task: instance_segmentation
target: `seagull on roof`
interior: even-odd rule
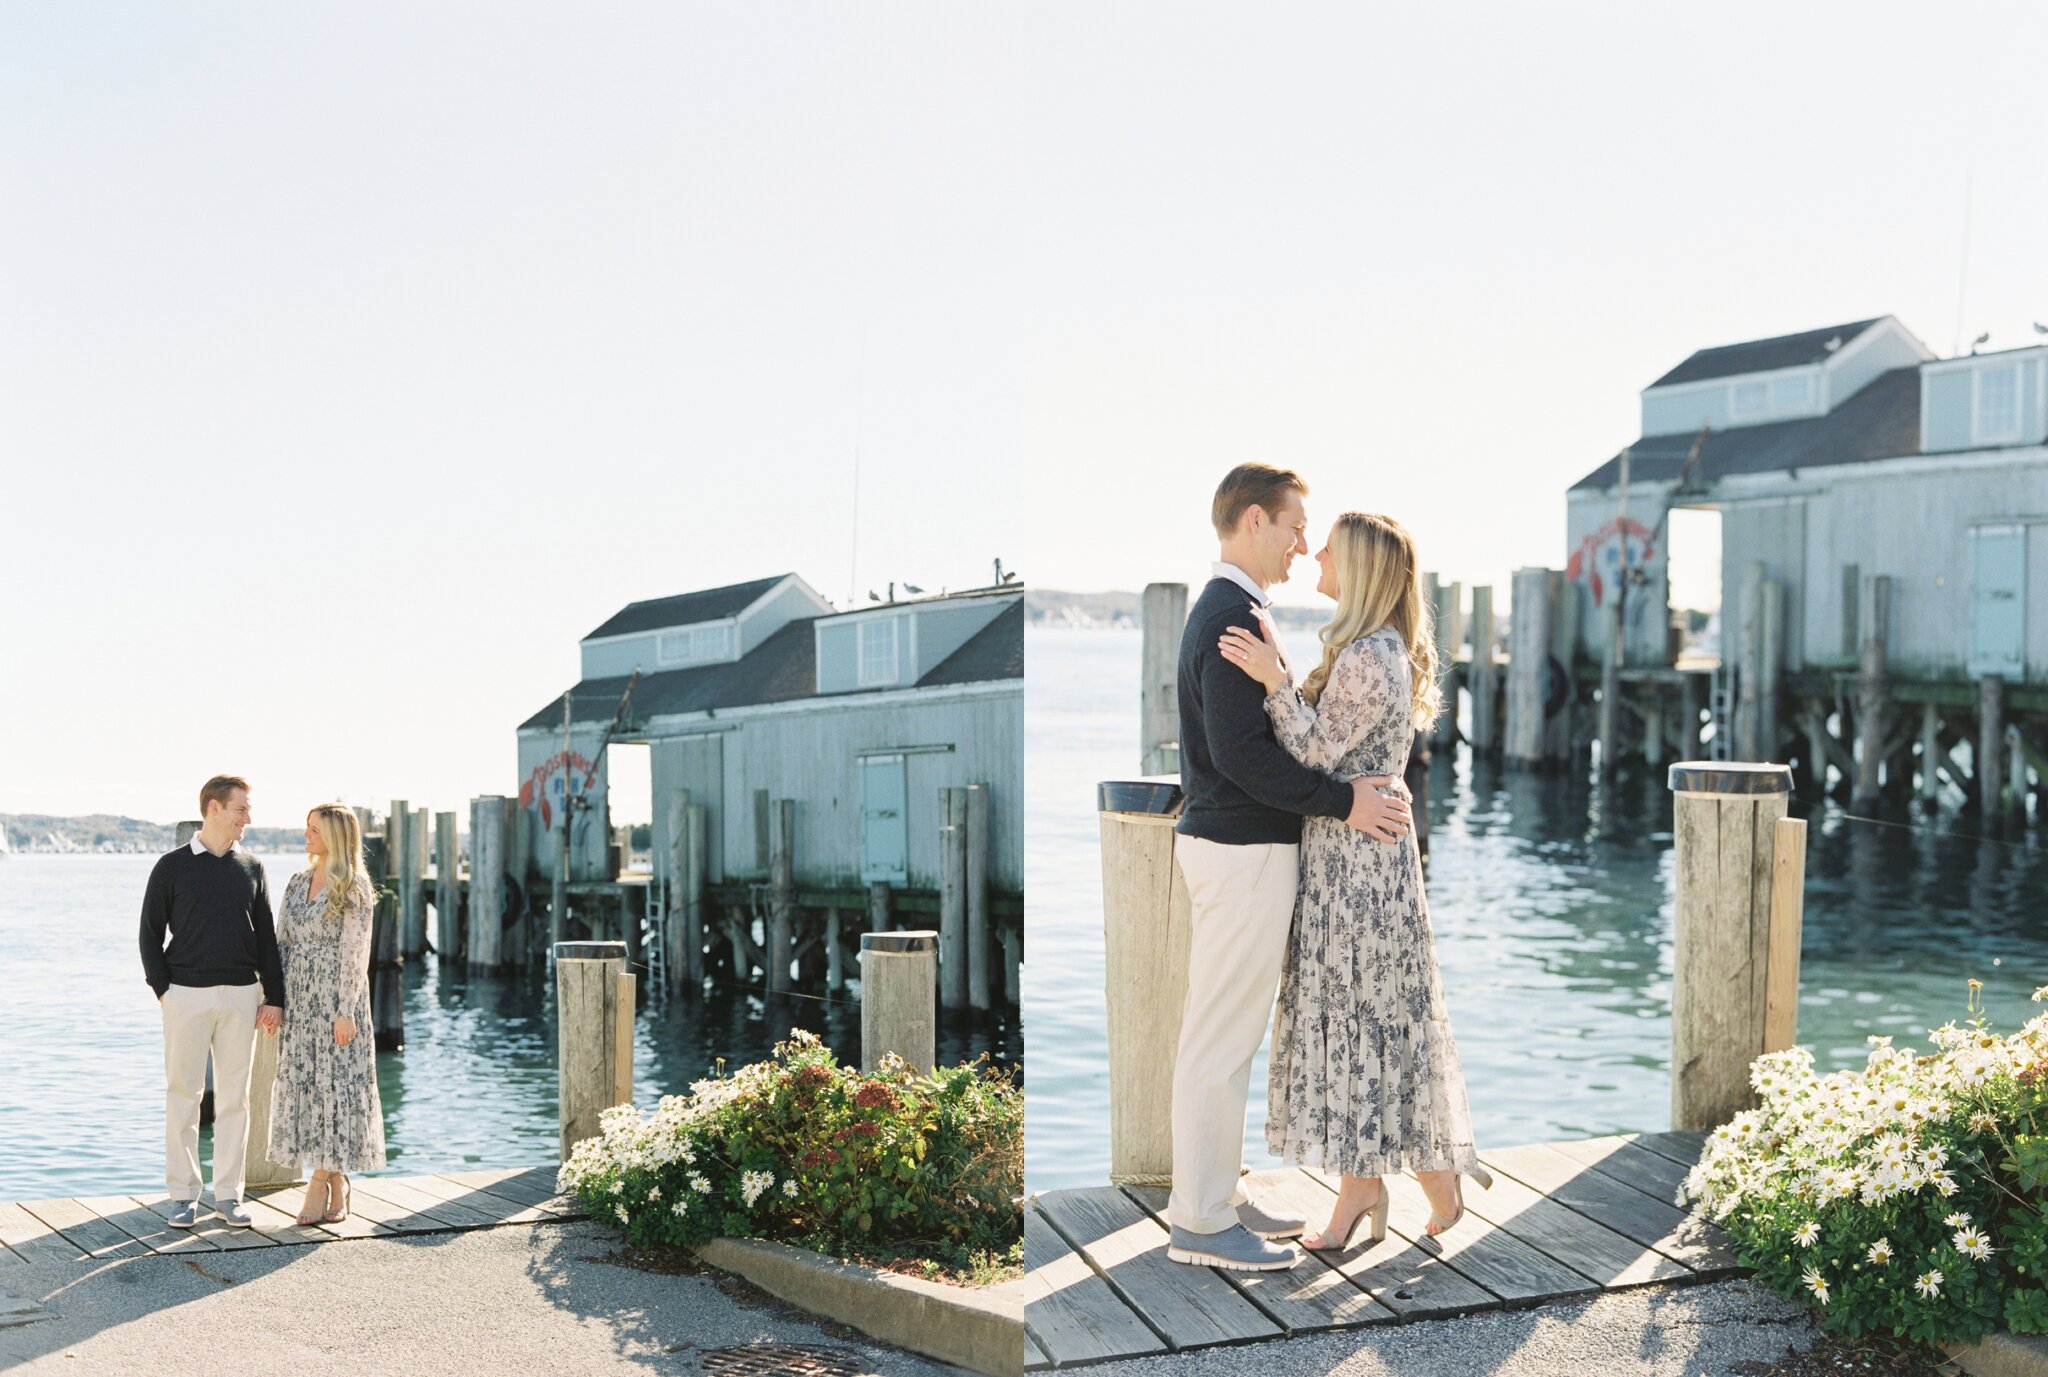
[[[925,589],[913,584],[905,583],[904,587],[907,592],[913,595],[918,595],[923,593]]]
[[[2032,326],[2035,333],[2039,335],[2048,335],[2048,326],[2040,322],[2034,322]]]

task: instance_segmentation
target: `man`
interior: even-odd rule
[[[1239,1184],[1249,1073],[1275,1002],[1295,902],[1302,817],[1333,817],[1388,842],[1403,834],[1410,817],[1406,803],[1378,792],[1390,778],[1339,782],[1294,760],[1279,743],[1263,707],[1264,688],[1219,654],[1218,639],[1232,625],[1263,634],[1271,586],[1285,580],[1294,557],[1307,553],[1306,485],[1294,472],[1249,463],[1226,474],[1212,505],[1212,521],[1221,543],[1220,558],[1186,622],[1178,660],[1181,780],[1186,803],[1176,829],[1175,854],[1192,900],[1188,987],[1173,1084],[1173,1186],[1168,1208],[1170,1260],[1242,1270],[1282,1270],[1296,1261],[1295,1249],[1268,1241],[1300,1235],[1306,1221],[1265,1211],[1247,1199]]]
[[[199,1110],[209,1052],[213,1059],[215,1104],[213,1197],[218,1215],[232,1227],[249,1227],[253,1221],[243,1201],[250,1079],[256,1029],[273,1036],[282,1025],[284,986],[263,865],[238,844],[250,820],[248,784],[237,776],[215,776],[200,791],[202,825],[189,844],[160,857],[149,878],[141,911],[140,946],[145,975],[162,1008],[167,1086],[165,1138],[166,1187],[174,1207],[167,1221],[173,1227],[192,1228],[201,1216],[202,1175],[198,1154]]]

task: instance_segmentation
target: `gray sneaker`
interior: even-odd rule
[[[1299,1237],[1306,1228],[1306,1218],[1270,1212],[1250,1200],[1236,1206],[1237,1217],[1241,1225],[1252,1233],[1266,1239],[1285,1239]]]
[[[1216,1233],[1198,1234],[1176,1226],[1171,1230],[1167,1254],[1169,1260],[1181,1263],[1247,1271],[1286,1270],[1297,1261],[1296,1249],[1267,1242],[1257,1237],[1240,1224]]]
[[[238,1199],[216,1202],[216,1210],[222,1221],[232,1227],[241,1228],[253,1227],[253,1218],[246,1208]]]
[[[189,1201],[177,1202],[165,1221],[169,1226],[188,1229],[196,1226],[200,1212],[200,1203],[197,1199]]]

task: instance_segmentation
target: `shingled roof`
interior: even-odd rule
[[[785,574],[739,584],[628,604],[583,639],[589,639],[642,632],[659,628],[686,626],[736,615],[790,575]]]
[[[817,697],[815,617],[791,621],[737,661],[643,674],[635,688],[629,715],[634,720]],[[917,688],[1023,677],[1023,615],[1021,598],[920,679]],[[609,722],[628,683],[628,675],[582,680],[569,691],[574,722]],[[561,699],[557,697],[520,724],[520,730],[560,727]],[[844,697],[870,689],[828,696]]]
[[[1652,388],[1806,365],[1823,361],[1834,351],[1827,348],[1829,340],[1840,339],[1838,348],[1845,346],[1883,317],[1800,332],[1801,333],[1698,350],[1652,384]]]
[[[1826,415],[1711,432],[1702,447],[1698,478],[1705,481],[1737,474],[1775,472],[1900,457],[1920,453],[1920,387],[1918,366],[1907,366],[1884,373]],[[1645,437],[1629,447],[1632,481],[1669,481],[1677,478],[1697,433]],[[1610,487],[1619,480],[1619,454],[1573,485],[1574,489]]]

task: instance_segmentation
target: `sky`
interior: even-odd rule
[[[1204,576],[1208,493],[1231,464],[1260,458],[1307,474],[1313,523],[1355,506],[1401,516],[1444,577],[1505,586],[1514,567],[1563,562],[1564,489],[1633,437],[1637,390],[1695,348],[1893,312],[1941,354],[1985,329],[2007,347],[2048,314],[2048,182],[2038,170],[2042,18],[2025,6],[1279,5],[93,4],[0,7],[0,493],[11,575],[0,603],[0,810],[186,817],[207,774],[248,773],[259,822],[289,823],[322,798],[449,808],[515,786],[514,728],[576,677],[576,640],[628,601],[795,570],[829,597],[986,583],[997,557],[1035,586],[1093,591]]]

